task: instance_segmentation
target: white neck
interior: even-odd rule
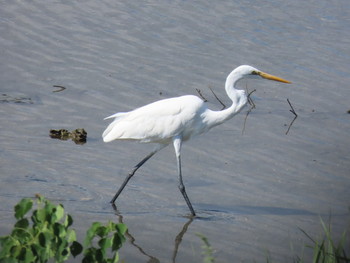
[[[221,111],[216,111],[208,110],[206,118],[210,128],[220,124],[230,119],[242,110],[247,103],[247,96],[244,90],[237,90],[235,87],[237,83],[242,77],[241,75],[237,75],[234,70],[228,76],[226,80],[225,87],[226,92],[228,96],[232,101],[232,105],[228,108]]]

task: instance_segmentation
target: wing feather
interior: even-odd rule
[[[203,104],[202,100],[195,96],[188,95],[186,96],[161,100],[141,107],[129,112],[117,113],[106,118],[115,118],[115,120],[107,127],[102,136],[104,141],[107,142],[118,139],[133,140],[139,140],[142,142],[151,142],[168,143],[171,141],[172,137],[182,132],[189,122],[193,121],[196,115]]]

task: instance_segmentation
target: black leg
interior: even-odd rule
[[[178,187],[184,198],[187,204],[189,209],[190,209],[192,215],[194,216],[196,215],[191,203],[187,195],[183,181],[182,177],[181,166],[181,159],[179,155],[178,158],[178,165],[179,179],[179,183]]]
[[[139,162],[132,170],[127,176],[123,183],[113,198],[110,202],[110,203],[114,203],[115,201],[123,190],[127,184],[128,182],[138,169],[148,160],[160,149],[158,149],[152,152]]]
[[[176,156],[177,158],[177,165],[178,169],[179,183],[178,187],[185,200],[192,215],[194,216],[196,215],[191,203],[187,195],[183,181],[182,177],[181,164],[181,156],[180,158],[181,144],[182,142],[180,137],[176,137],[173,142]]]

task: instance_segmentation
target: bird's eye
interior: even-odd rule
[[[251,74],[254,75],[258,75],[258,72],[254,71],[253,70]]]

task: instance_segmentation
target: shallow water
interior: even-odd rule
[[[1,219],[0,235],[8,234],[13,222],[12,208],[21,199],[39,193],[56,202],[61,202],[75,219],[74,225],[80,237],[93,221],[121,220],[108,203],[131,167],[150,151],[151,146],[128,142],[102,143],[101,134],[108,123],[102,119],[117,111],[126,111],[159,99],[187,94],[197,94],[196,89],[200,89],[214,110],[221,107],[207,87],[212,87],[217,95],[228,105],[223,85],[227,74],[239,64],[250,64],[262,70],[292,81],[292,85],[263,81],[242,82],[242,88],[256,89],[252,96],[256,107],[249,115],[242,135],[246,110],[232,120],[185,144],[182,151],[184,178],[188,193],[199,218],[192,221],[185,217],[189,212],[177,187],[176,163],[172,148],[168,147],[142,167],[128,185],[117,202],[119,213],[132,236],[119,254],[127,262],[198,262],[202,261],[201,240],[194,234],[198,232],[207,236],[213,247],[218,262],[262,262],[268,250],[273,262],[289,261],[308,241],[299,228],[314,236],[320,234],[319,216],[327,219],[331,212],[334,235],[339,235],[349,224],[350,152],[349,148],[350,108],[349,70],[350,66],[350,3],[346,1],[267,1],[262,5],[252,1],[224,1],[219,4],[182,1],[114,2],[113,1],[4,1],[0,10],[0,115]],[[70,141],[53,140],[49,136],[49,129],[69,129],[84,128],[89,135],[86,145],[76,145]],[[288,97],[299,116],[286,136],[288,125],[293,119],[287,100]],[[65,90],[57,93],[54,85],[65,86]],[[181,243],[176,243],[176,237],[183,232]]]

